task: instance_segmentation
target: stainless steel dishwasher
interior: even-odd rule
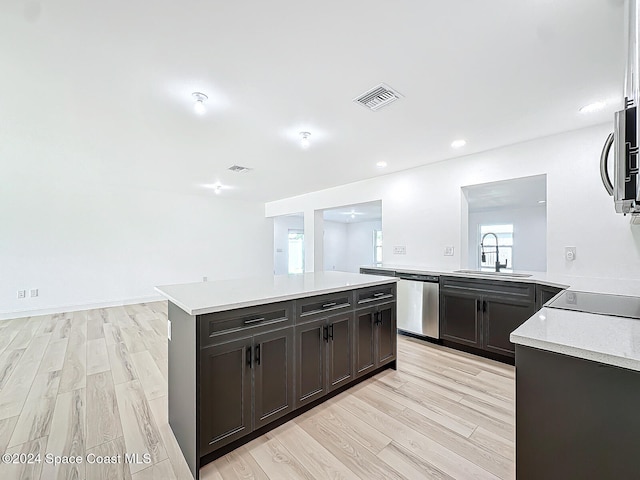
[[[399,330],[413,334],[432,338],[439,339],[439,279],[438,275],[416,274],[396,272],[396,276],[400,278],[397,289],[397,326]]]

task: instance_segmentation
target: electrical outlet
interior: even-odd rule
[[[167,321],[168,327],[168,340],[171,340],[172,332],[172,325],[170,320]]]
[[[406,253],[406,246],[394,246],[393,249],[393,254],[398,255],[405,255]]]
[[[207,276],[203,276],[203,282],[207,282],[208,281],[208,277]]]
[[[17,293],[17,297],[18,299],[22,299],[26,298],[26,290],[18,290]]]
[[[38,289],[30,289],[30,296],[31,298],[38,297],[39,293]]]
[[[570,261],[574,261],[576,257],[576,247],[569,246],[565,246],[565,260]]]
[[[445,246],[444,249],[444,256],[453,256],[454,254],[454,247],[452,246]]]

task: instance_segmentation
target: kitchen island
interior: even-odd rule
[[[640,471],[640,416],[637,409],[640,404],[640,297],[569,291],[540,310],[510,335],[516,346],[516,470],[518,479],[613,478],[637,478]],[[595,309],[601,313],[590,313]]]
[[[200,467],[385,368],[396,368],[396,278],[335,272],[319,272],[293,275],[163,286],[155,289],[169,300],[168,393],[169,423],[193,475],[197,480]]]

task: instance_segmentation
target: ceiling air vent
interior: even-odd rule
[[[370,110],[375,111],[393,102],[402,97],[403,96],[387,85],[382,83],[355,98],[353,101],[362,105]]]
[[[237,165],[233,165],[229,167],[228,170],[238,173],[245,173],[250,171],[252,169],[247,167]]]

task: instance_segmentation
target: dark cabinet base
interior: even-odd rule
[[[338,388],[330,392],[321,398],[306,404],[298,408],[292,412],[278,419],[259,429],[255,430],[249,434],[233,442],[222,447],[207,455],[200,458],[199,469],[207,464],[264,434],[277,427],[289,421],[331,398],[337,395],[359,383],[389,368],[396,370],[397,366],[396,359],[385,365],[369,372],[353,381]]]
[[[640,372],[523,346],[516,345],[516,472],[518,480],[541,479],[631,479],[640,477],[640,416],[637,409],[640,404]]]
[[[515,365],[515,358],[512,356],[507,356],[499,354],[479,348],[469,347],[469,346],[446,340],[440,340],[440,344],[449,348],[469,353],[493,360],[511,365]]]

